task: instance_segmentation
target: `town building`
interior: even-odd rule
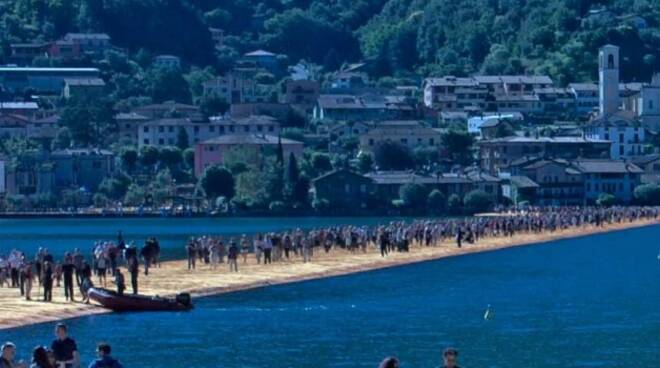
[[[95,57],[100,57],[104,56],[105,51],[110,49],[112,46],[110,43],[111,37],[104,33],[67,33],[62,40],[68,42],[69,42],[79,48],[82,53]]]
[[[380,120],[408,119],[413,118],[416,113],[415,107],[404,99],[394,98],[389,98],[390,96],[372,95],[374,94],[362,95],[334,95],[322,94],[319,97],[313,111],[313,118],[320,121],[350,121],[371,120],[375,121]]]
[[[75,189],[82,188],[86,191],[91,192],[96,191],[100,183],[106,178],[111,177],[115,170],[115,157],[113,153],[107,150],[91,149],[65,149],[52,152],[49,158],[54,164],[55,176],[55,184],[58,189]]]
[[[366,132],[359,136],[360,144],[360,149],[364,151],[372,151],[379,143],[387,141],[396,142],[401,144],[411,149],[422,147],[434,147],[439,148],[441,144],[442,134],[440,130],[429,127],[418,121],[385,121],[376,124]]]
[[[572,93],[575,101],[575,109],[578,116],[588,116],[598,109],[599,105],[599,88],[597,84],[593,83],[571,83],[567,86]]]
[[[68,78],[64,80],[63,96],[65,99],[76,98],[97,98],[103,96],[105,92],[106,83],[100,78],[74,78],[72,79]]]
[[[307,113],[311,114],[320,94],[320,86],[319,82],[311,80],[287,80],[284,84],[283,102],[291,105]]]
[[[135,112],[129,112],[127,113],[119,113],[114,116],[115,120],[117,124],[119,132],[119,138],[124,141],[131,144],[138,144],[138,133],[140,125],[150,120],[151,119]]]
[[[256,51],[249,52],[243,55],[242,61],[253,64],[257,67],[262,68],[272,73],[277,73],[279,68],[279,64],[277,59],[277,55],[268,51],[262,50],[254,50]]]
[[[482,132],[481,128],[484,123],[493,124],[500,121],[521,122],[523,118],[522,114],[518,113],[509,113],[505,114],[488,114],[480,116],[474,116],[467,119],[467,129],[468,133],[479,135],[481,136]]]
[[[332,208],[342,208],[365,209],[374,198],[375,185],[372,179],[357,173],[344,169],[338,169],[320,176],[312,181],[314,197],[317,200],[327,200]]]
[[[611,142],[607,140],[593,139],[581,137],[527,137],[511,136],[509,137],[497,138],[478,142],[480,167],[492,173],[496,173],[507,166],[512,162],[519,159],[533,156],[549,158],[557,158],[574,159],[579,157],[590,158],[609,158]]]
[[[265,134],[235,134],[231,135],[224,135],[195,144],[195,176],[200,177],[208,167],[215,165],[223,165],[227,156],[233,152],[241,157],[246,164],[260,165],[268,154],[276,154],[279,145],[281,146],[283,157],[287,158],[292,154],[298,158],[301,157],[303,150],[303,143],[296,141]]]
[[[241,119],[211,118],[209,122],[196,122],[188,118],[167,118],[152,120],[140,124],[137,135],[140,147],[147,145],[160,147],[177,145],[180,132],[183,128],[188,139],[188,146],[192,147],[197,143],[206,141],[213,138],[225,135],[246,134],[268,134],[277,136],[280,132],[280,124],[273,118],[266,116],[254,116]]]
[[[196,121],[203,120],[199,107],[193,105],[178,103],[173,101],[169,101],[158,104],[145,105],[132,109],[132,112],[150,119],[156,119],[172,117],[182,117],[189,118]]]
[[[594,203],[602,193],[612,194],[617,200],[623,203],[630,203],[634,198],[634,190],[641,182],[641,176],[644,171],[640,168],[633,164],[622,160],[574,160],[573,165],[582,175],[584,182],[584,198],[587,203]]]
[[[619,159],[642,155],[646,139],[645,134],[645,130],[640,122],[631,118],[627,112],[619,111],[607,116],[600,116],[593,119],[585,125],[584,130],[585,137],[595,139],[611,141],[610,157],[614,159]]]
[[[179,69],[181,66],[181,60],[179,57],[172,55],[159,55],[154,58],[153,65],[158,68],[168,69],[173,70]]]
[[[19,94],[28,89],[40,93],[61,95],[63,89],[65,79],[82,79],[99,78],[99,69],[95,68],[50,68],[28,67],[0,67],[0,85],[3,91],[10,93]]]

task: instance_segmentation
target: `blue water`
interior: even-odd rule
[[[69,324],[86,361],[91,360],[97,340],[112,343],[116,355],[129,367],[376,367],[379,360],[388,355],[397,355],[406,367],[433,367],[439,364],[441,350],[449,345],[459,348],[461,364],[468,367],[660,367],[660,271],[659,250],[660,226],[639,229],[458,257],[353,275],[266,288],[197,300],[193,312],[172,314],[154,313],[114,314],[73,319]],[[14,340],[24,357],[34,345],[50,343],[53,324],[43,324],[0,332],[0,340]],[[492,321],[484,321],[483,314],[487,304],[492,304],[496,315]]]
[[[6,254],[14,248],[22,250],[31,258],[39,247],[47,247],[52,254],[59,258],[66,252],[78,248],[87,253],[91,253],[94,242],[101,240],[116,240],[118,230],[122,231],[127,242],[133,241],[141,247],[147,237],[155,236],[159,239],[164,259],[185,258],[184,244],[189,237],[207,234],[229,236],[294,229],[298,227],[305,229],[316,227],[351,224],[356,225],[372,225],[386,223],[397,219],[389,218],[346,217],[340,218],[316,218],[312,217],[294,218],[113,218],[91,219],[70,218],[62,219],[0,219],[0,254]]]

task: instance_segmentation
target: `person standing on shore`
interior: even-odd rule
[[[73,264],[75,269],[76,282],[79,287],[82,283],[83,277],[82,273],[83,269],[84,257],[78,248],[75,248],[72,256],[73,260]]]
[[[28,301],[32,300],[31,299],[31,293],[33,285],[33,275],[32,264],[30,263],[26,263],[23,270],[25,277],[25,299]]]
[[[186,246],[186,250],[188,259],[188,270],[194,270],[196,265],[196,262],[197,252],[194,240],[191,238],[188,242]]]
[[[247,263],[247,259],[250,249],[249,241],[248,240],[245,234],[243,234],[241,238],[241,244],[240,242],[241,248],[241,252],[243,260],[244,265],[245,264]]]
[[[48,302],[52,301],[53,274],[53,270],[51,262],[46,261],[43,266],[42,279],[41,283],[43,287],[44,293],[43,300]]]
[[[264,265],[273,263],[272,262],[272,255],[273,245],[271,239],[269,235],[267,235],[264,240],[263,242],[264,258]]]
[[[56,325],[55,330],[56,339],[52,342],[51,347],[55,357],[56,365],[61,368],[74,368],[79,366],[79,354],[75,340],[69,337],[66,324],[60,323]]]
[[[261,260],[263,248],[263,239],[261,234],[257,234],[254,239],[253,243],[254,251],[257,262],[257,264],[261,264]]]
[[[62,269],[64,281],[64,288],[65,300],[73,302],[74,301],[73,286],[73,279],[75,267],[73,263],[73,258],[70,253],[66,253],[63,265],[62,264]]]
[[[238,272],[237,260],[239,251],[239,249],[234,239],[230,239],[230,246],[228,252],[228,258],[229,268],[230,272]]]
[[[128,258],[128,272],[130,273],[132,290],[134,295],[138,293],[138,284],[139,268],[139,264],[137,258],[138,257],[132,257]]]

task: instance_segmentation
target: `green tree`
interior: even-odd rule
[[[608,207],[613,206],[617,204],[617,200],[616,197],[608,193],[601,193],[598,197],[596,201],[596,205]]]
[[[415,183],[409,183],[402,186],[399,191],[399,197],[403,202],[405,206],[411,209],[422,209],[425,207],[428,195],[428,190],[423,185]]]
[[[174,101],[182,103],[191,103],[191,95],[187,82],[183,77],[180,71],[176,69],[162,68],[154,68],[147,73],[145,80],[147,86],[147,90],[150,96],[155,102]]]
[[[414,166],[414,162],[411,151],[408,147],[397,142],[389,141],[382,141],[377,143],[374,149],[374,160],[379,170],[403,170],[412,169]]]
[[[444,211],[447,204],[446,199],[443,193],[437,189],[433,189],[429,194],[427,200],[427,207],[430,213],[436,214],[440,214]]]
[[[655,206],[660,205],[660,185],[654,184],[645,184],[636,187],[634,191],[634,197],[636,201],[640,204],[644,205]]]
[[[170,169],[174,168],[181,164],[183,160],[182,151],[178,147],[170,146],[165,146],[160,149],[158,157],[161,164]]]
[[[311,155],[311,161],[312,167],[318,175],[331,171],[333,169],[331,160],[329,155],[322,153],[316,152]]]
[[[181,126],[178,128],[177,137],[177,141],[176,145],[179,149],[183,151],[186,150],[189,146],[189,137],[187,132],[185,128]]]
[[[140,206],[145,204],[146,197],[146,193],[145,189],[138,185],[134,183],[129,186],[124,197],[124,203],[129,206]]]
[[[128,172],[128,173],[132,173],[136,166],[138,159],[138,151],[133,148],[124,148],[120,154],[120,159],[123,165]]]
[[[463,164],[468,164],[472,162],[472,147],[474,143],[474,138],[469,133],[450,130],[446,133],[442,135],[442,143],[443,147],[448,153],[453,161]]]
[[[183,161],[187,167],[191,169],[194,168],[195,153],[193,148],[188,148],[183,151],[182,156],[183,154]]]
[[[460,197],[456,194],[453,194],[448,197],[447,202],[447,210],[449,214],[453,215],[457,215],[461,213],[463,205],[463,203]]]
[[[289,156],[286,175],[286,182],[287,192],[292,194],[295,186],[300,176],[300,172],[297,161],[295,156],[292,151]]]
[[[140,163],[148,168],[152,168],[159,160],[159,152],[157,148],[153,146],[144,146],[140,149],[139,156]]]
[[[358,168],[359,172],[363,173],[367,173],[371,171],[372,171],[374,163],[373,161],[373,157],[370,153],[366,153],[362,152],[358,157]]]
[[[227,200],[231,200],[235,192],[235,185],[234,178],[231,172],[224,167],[215,165],[207,168],[200,179],[200,185],[206,194],[207,198],[211,199],[216,198],[221,196],[226,198]]]
[[[228,111],[230,106],[227,101],[219,97],[215,96],[207,96],[202,99],[200,103],[200,109],[202,113],[206,116],[215,116],[224,114]]]
[[[463,202],[465,209],[468,213],[473,214],[487,211],[492,205],[492,197],[488,194],[481,190],[477,189],[469,192],[464,198]]]
[[[65,149],[71,147],[72,137],[70,129],[66,127],[60,127],[57,132],[56,135],[51,144],[53,150]]]

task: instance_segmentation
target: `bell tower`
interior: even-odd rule
[[[618,111],[619,107],[619,47],[612,45],[604,45],[599,52],[599,111],[602,116],[610,115]]]

